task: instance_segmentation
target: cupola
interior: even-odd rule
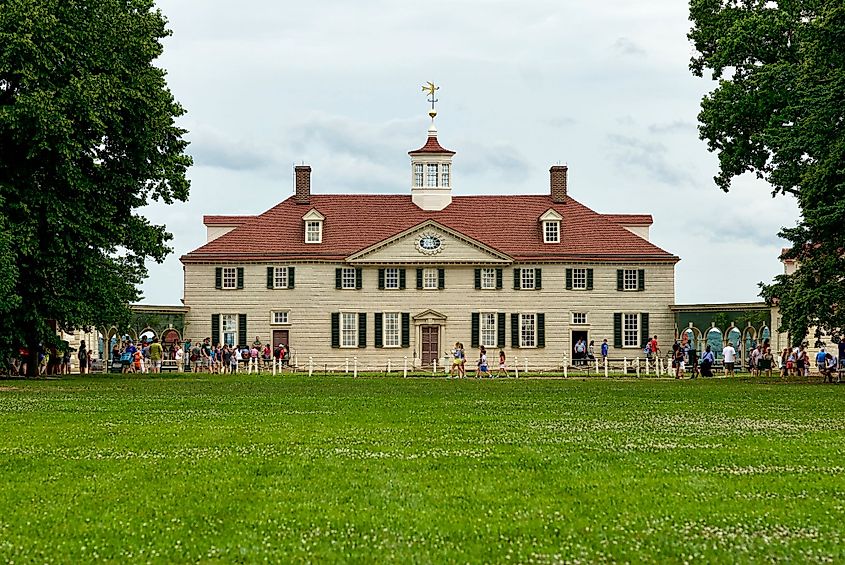
[[[422,88],[429,96],[428,100],[432,105],[429,113],[431,124],[428,129],[428,137],[426,143],[419,149],[409,152],[411,159],[411,184],[412,201],[415,205],[424,210],[438,211],[443,209],[451,203],[452,173],[452,158],[456,152],[444,148],[439,144],[435,122],[436,113],[435,106],[436,100],[435,93],[439,88],[430,82]]]

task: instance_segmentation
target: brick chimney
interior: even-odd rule
[[[298,204],[310,204],[310,183],[311,167],[306,165],[301,165],[299,166],[295,166],[295,202]]]
[[[555,203],[564,203],[567,193],[567,175],[568,167],[565,165],[555,165],[550,168],[550,186],[552,201]]]

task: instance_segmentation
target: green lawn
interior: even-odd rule
[[[605,380],[471,380],[265,376],[166,376],[156,379],[120,375],[45,381],[0,381],[0,562],[199,561],[509,562],[614,561],[682,562],[845,561],[845,386],[743,381]]]

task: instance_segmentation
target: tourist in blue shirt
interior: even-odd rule
[[[601,346],[601,354],[604,359],[606,359],[608,355],[608,349],[609,351],[607,340],[605,337]]]

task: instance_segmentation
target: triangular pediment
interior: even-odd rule
[[[505,254],[472,238],[432,220],[428,220],[424,222],[351,255],[347,259],[348,263],[359,264],[507,264],[512,263],[512,258]]]
[[[413,316],[413,320],[418,321],[425,321],[428,323],[435,321],[446,321],[447,317],[443,314],[435,310],[431,309],[428,309],[424,311]]]
[[[540,216],[540,221],[562,221],[562,215],[555,210],[550,208],[544,214]]]

